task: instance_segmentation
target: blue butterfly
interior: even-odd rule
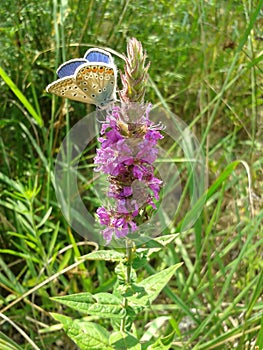
[[[110,54],[102,49],[92,48],[85,53],[84,58],[70,60],[64,63],[57,69],[58,79],[47,86],[46,91],[50,93],[53,93],[61,97],[65,97],[77,101],[96,105],[101,108],[105,108],[110,103],[116,100],[117,69]]]

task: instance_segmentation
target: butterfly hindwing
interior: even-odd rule
[[[117,75],[115,66],[113,64],[99,63],[91,62],[93,63],[82,64],[76,71],[74,77],[75,77],[76,85],[86,94],[89,99],[93,99],[95,105],[102,107],[115,100],[116,98],[116,75]]]
[[[77,86],[73,77],[64,77],[66,78],[59,79],[55,81],[50,84],[46,87],[47,92],[52,93],[61,97],[68,98],[72,100],[73,100],[86,103],[93,103],[93,100],[88,98],[88,96]]]

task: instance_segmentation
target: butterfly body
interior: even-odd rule
[[[116,100],[116,90],[117,70],[109,53],[103,50],[93,48],[95,49],[89,49],[85,54],[83,59],[75,59],[67,61],[58,68],[57,72],[59,79],[50,84],[46,88],[47,92],[53,93],[61,97],[65,97],[76,101],[93,104],[101,108],[105,108],[110,103]]]

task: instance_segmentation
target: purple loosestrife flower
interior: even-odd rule
[[[147,205],[156,208],[152,198],[158,199],[162,181],[155,177],[153,164],[157,157],[158,151],[156,146],[158,140],[162,138],[159,130],[161,126],[155,126],[149,119],[150,105],[146,109],[141,107],[141,105],[137,105],[137,116],[139,116],[136,122],[129,123],[128,119],[127,108],[123,109],[118,106],[114,107],[112,113],[108,115],[101,128],[103,137],[98,138],[101,144],[101,148],[97,150],[97,154],[93,162],[97,165],[97,170],[109,175],[108,179],[110,183],[109,187],[108,196],[116,201],[114,208],[107,209],[102,207],[97,210],[97,214],[101,225],[107,226],[102,232],[104,238],[108,244],[114,235],[118,238],[125,237],[130,232],[136,231],[139,212],[144,211]]]
[[[143,100],[147,80],[149,64],[145,67],[146,56],[140,43],[135,39],[131,39],[128,45],[128,56],[126,57],[125,74],[121,76],[123,89],[120,93],[121,105],[112,107],[112,111],[107,114],[105,122],[101,125],[101,136],[98,141],[102,144],[93,162],[97,165],[96,171],[100,171],[108,175],[109,186],[108,197],[113,199],[114,204],[109,208],[102,207],[98,208],[97,213],[100,224],[107,227],[101,232],[107,244],[111,241],[113,237],[118,238],[126,237],[130,233],[134,232],[138,229],[138,225],[144,221],[147,216],[147,207],[157,208],[154,201],[159,199],[159,192],[163,182],[154,175],[154,163],[158,155],[157,142],[163,137],[159,131],[163,129],[161,125],[155,125],[149,120],[150,104],[144,105]]]

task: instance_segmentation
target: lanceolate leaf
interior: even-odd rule
[[[86,260],[95,260],[112,261],[119,261],[124,260],[124,254],[113,250],[99,250],[83,256],[81,256],[81,259]]]
[[[133,335],[128,332],[123,332],[119,331],[121,332],[116,332],[110,335],[110,343],[113,347],[114,345],[114,349],[118,349],[137,350],[141,350],[141,346],[138,340]]]
[[[93,315],[97,315],[103,317],[116,318],[120,318],[124,316],[126,312],[122,305],[122,300],[114,295],[107,293],[98,293],[93,295],[89,293],[81,293],[77,294],[74,294],[66,296],[51,298],[54,300],[86,314]]]
[[[145,293],[138,293],[138,295],[134,295],[128,298],[130,306],[135,305],[145,306],[151,304],[167,284],[174,274],[177,269],[183,264],[179,263],[168,268],[151,276],[136,284],[137,287],[144,289]]]
[[[77,345],[81,350],[112,350],[116,349],[112,347],[109,344],[110,333],[103,327],[95,323],[82,320],[73,320],[68,317],[61,315],[56,314],[52,314],[53,317],[62,324],[64,329],[67,334]]]
[[[23,105],[31,115],[37,123],[39,126],[43,126],[43,121],[41,116],[36,112],[34,108],[23,93],[22,93],[12,80],[11,80],[4,70],[0,66],[0,75],[5,82],[13,92],[18,98]]]

